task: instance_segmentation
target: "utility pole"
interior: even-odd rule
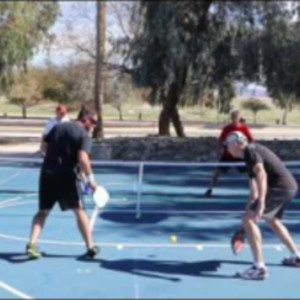
[[[106,2],[98,0],[96,3],[96,7],[97,11],[96,16],[96,56],[95,87],[95,106],[98,118],[98,122],[93,133],[93,137],[98,141],[104,137],[103,126],[103,115],[102,111],[103,95],[103,87],[104,87],[103,83],[104,79],[103,73],[105,54],[106,29]]]

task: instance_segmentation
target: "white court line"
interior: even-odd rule
[[[231,248],[231,244],[230,246],[229,243],[224,244],[220,243],[160,243],[125,243],[121,242],[115,243],[101,243],[97,242],[96,244],[101,247],[107,247],[120,249],[127,248],[195,248],[198,250],[206,248]],[[62,241],[54,240],[46,240],[41,239],[39,244],[49,244],[65,246],[84,246],[83,242]],[[23,242],[27,242],[28,238],[0,233],[0,238],[17,241]],[[21,203],[16,203],[8,204],[5,206],[0,207],[0,209],[7,207],[13,206],[17,206],[26,204],[31,203],[35,203],[35,201],[25,201]],[[277,250],[283,245],[280,244],[265,244],[261,247],[265,248],[269,248]],[[300,244],[295,246],[300,247]],[[249,247],[248,244],[244,246]]]
[[[3,201],[0,201],[0,207],[2,207],[4,205],[18,202],[21,198],[22,200],[22,197],[20,196],[18,197],[11,198]]]
[[[171,210],[165,209],[165,211],[160,209],[161,210],[150,210],[146,209],[140,213],[143,215],[150,214],[163,214],[161,213],[168,214],[200,214],[198,213],[207,214],[220,214],[224,213],[237,214],[242,214],[246,211],[242,210],[212,210],[214,211],[206,210]],[[134,209],[118,209],[120,210],[114,209],[105,209],[105,212],[124,213],[134,213],[137,211]],[[300,211],[288,211],[288,210],[284,213],[289,214],[295,214],[299,215]],[[121,199],[114,199],[119,201],[123,199]]]
[[[16,201],[12,203],[8,203],[3,205],[0,205],[0,209],[9,207],[13,207],[20,206],[32,203],[37,203],[37,201],[29,200],[27,201],[23,201],[19,203]]]
[[[21,175],[20,171],[19,173],[16,173],[5,179],[1,181],[0,180],[0,185],[9,181]]]
[[[231,248],[231,245],[228,243],[172,243],[127,243],[119,242],[117,243],[113,242],[109,243],[97,242],[96,243],[99,247],[106,248],[114,248],[118,249],[131,248],[153,248],[157,249],[170,248],[182,248],[180,249],[188,248],[193,249],[202,250],[206,248]],[[38,242],[41,244],[56,245],[72,247],[84,246],[83,242],[62,241],[54,240],[50,240],[42,239]],[[0,233],[0,238],[17,241],[24,242],[28,242],[28,237],[24,237],[8,235]],[[283,245],[279,244],[264,244],[262,247],[266,249],[273,249],[277,251]],[[246,244],[245,247],[249,248],[249,244]],[[300,244],[295,246],[300,247]]]
[[[18,290],[7,284],[2,281],[0,281],[0,287],[5,290],[18,297],[22,299],[34,299],[34,298]]]
[[[153,214],[162,213],[169,214],[167,213],[174,214],[220,214],[224,213],[233,214],[243,214],[245,210],[212,210],[214,211],[206,210],[170,210],[166,209],[165,211],[159,210],[146,210],[142,212],[142,216],[144,214]],[[24,204],[36,203],[36,201],[31,200],[19,202],[19,204],[17,200],[12,203],[8,203],[3,205],[0,204],[0,209],[2,208],[26,205]],[[110,212],[122,214],[123,213],[134,213],[137,211],[134,209],[119,209],[121,210],[113,209],[105,209],[105,212]],[[287,209],[286,214],[296,215],[300,215],[300,211],[288,211]],[[128,201],[128,199],[111,199],[109,200],[122,201]],[[27,196],[31,196],[36,194],[31,194]],[[290,221],[286,219],[285,219],[285,221]],[[295,220],[289,220],[292,222]],[[218,220],[221,221],[223,220]]]

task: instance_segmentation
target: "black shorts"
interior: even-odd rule
[[[265,210],[263,214],[263,218],[270,219],[277,218],[281,219],[283,215],[283,213],[286,207],[296,195],[297,193],[297,189],[270,189],[267,193]],[[250,209],[254,211],[256,210],[258,204],[257,200],[250,205]]]
[[[84,208],[81,190],[80,183],[76,174],[74,173],[63,173],[65,174],[57,173],[52,173],[45,171],[41,171],[39,183],[39,210],[51,210],[57,201],[59,203],[61,210],[65,211],[64,210],[80,208]]]
[[[224,163],[224,162],[229,163],[234,163],[238,162],[240,163],[244,163],[244,159],[234,158],[225,153],[224,152],[220,158],[219,162]],[[246,172],[246,166],[218,166],[218,169],[222,172],[226,172],[230,169],[233,168],[237,169],[240,173],[242,173]]]

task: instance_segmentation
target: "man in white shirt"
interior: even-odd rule
[[[66,106],[62,104],[59,104],[56,108],[56,116],[48,121],[45,126],[42,137],[40,149],[42,154],[45,152],[45,144],[44,139],[53,128],[53,127],[59,123],[64,122],[70,121],[69,117],[67,115],[68,111]]]

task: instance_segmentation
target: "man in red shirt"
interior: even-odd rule
[[[232,157],[227,150],[225,144],[227,136],[232,132],[238,131],[244,134],[247,138],[248,142],[252,142],[254,140],[250,130],[248,126],[246,125],[244,121],[241,121],[241,116],[239,110],[235,110],[230,113],[231,122],[223,128],[219,140],[220,158],[219,162],[241,162],[242,160]],[[222,172],[226,172],[231,168],[228,166],[219,166],[214,172],[213,176],[210,183],[209,187],[205,193],[205,196],[212,196],[212,190]],[[245,171],[245,167],[236,167],[241,172]]]

